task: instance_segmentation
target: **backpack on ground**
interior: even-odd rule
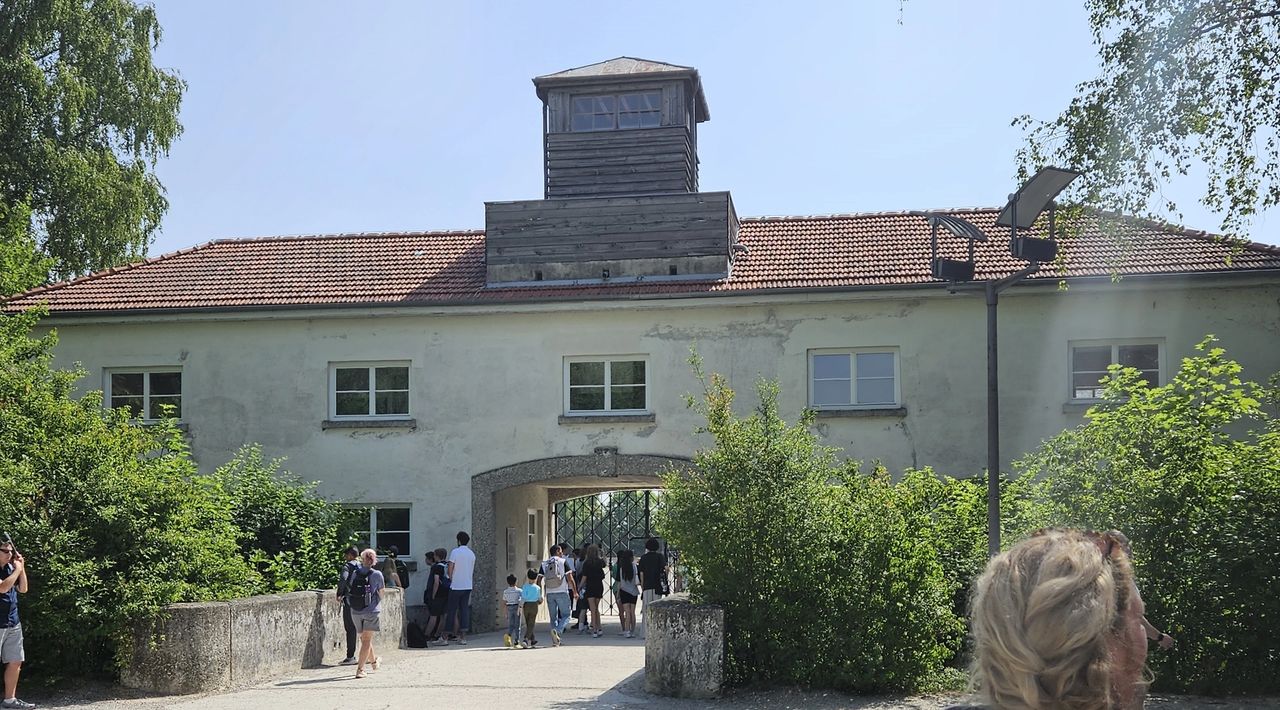
[[[348,604],[353,611],[361,611],[373,605],[371,585],[372,568],[362,567],[351,575],[347,594]]]
[[[408,646],[414,648],[424,648],[428,646],[427,638],[424,629],[416,622],[410,622],[406,628],[406,641]]]

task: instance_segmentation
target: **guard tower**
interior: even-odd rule
[[[545,200],[486,203],[486,273],[490,286],[580,283],[619,283],[658,280],[723,278],[729,271],[738,225],[729,192],[698,193],[697,129],[710,118],[698,73],[694,68],[624,57],[539,77],[532,80],[543,103]]]

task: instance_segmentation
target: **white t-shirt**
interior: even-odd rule
[[[471,590],[473,586],[473,574],[475,562],[475,553],[464,544],[453,549],[448,556],[448,561],[454,564],[451,589],[456,590]]]

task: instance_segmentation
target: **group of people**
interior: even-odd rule
[[[580,549],[570,549],[564,542],[550,546],[549,557],[535,569],[527,569],[522,587],[515,573],[507,576],[507,588],[501,592],[501,601],[505,607],[508,627],[503,639],[508,648],[537,646],[536,623],[539,607],[545,601],[548,611],[549,633],[553,646],[560,646],[570,618],[575,618],[574,629],[598,639],[603,635],[600,608],[607,580],[611,575],[620,619],[620,635],[632,639],[636,634],[636,604],[641,601],[646,605],[653,602],[665,587],[667,575],[666,557],[659,552],[660,544],[656,538],[646,540],[646,552],[637,561],[630,549],[622,548],[615,553],[615,562],[611,570],[598,544],[590,544]]]

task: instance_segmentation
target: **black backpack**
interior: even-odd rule
[[[402,561],[396,558],[395,565],[400,581],[400,587],[406,590],[410,587],[410,580],[408,566]]]
[[[428,642],[423,628],[416,622],[410,622],[406,627],[406,641],[408,646],[414,648],[424,648],[428,646]]]
[[[439,578],[439,583],[436,594],[436,598],[447,597],[451,587],[451,580],[447,574],[447,563],[443,562],[438,562],[433,569],[433,573]]]
[[[354,611],[362,611],[373,604],[370,578],[374,570],[362,567],[352,574],[349,580],[347,598],[349,607]]]

